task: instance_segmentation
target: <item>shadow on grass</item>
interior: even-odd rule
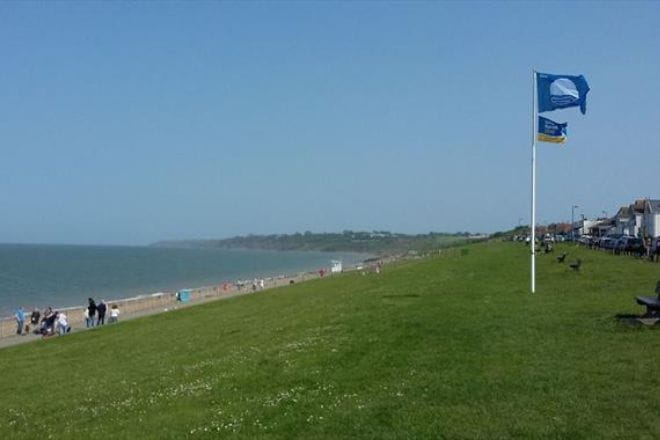
[[[620,323],[633,328],[637,328],[644,327],[657,329],[660,328],[660,320],[644,318],[640,315],[634,314],[618,314],[614,316]]]
[[[418,294],[394,294],[390,295],[382,295],[382,298],[418,298],[421,296]]]

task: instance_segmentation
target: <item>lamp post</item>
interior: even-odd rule
[[[578,205],[572,205],[571,210],[571,241],[575,241],[574,238],[574,210],[580,206]]]

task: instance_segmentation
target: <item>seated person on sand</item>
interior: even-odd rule
[[[55,334],[55,322],[57,318],[57,314],[53,312],[50,306],[43,317],[42,322],[41,333],[43,337],[51,336]]]
[[[68,324],[67,316],[64,312],[61,312],[57,313],[57,321],[56,325],[57,329],[57,333],[60,335],[65,335],[65,334],[70,332],[71,328]]]

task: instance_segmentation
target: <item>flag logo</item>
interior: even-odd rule
[[[550,83],[550,99],[553,104],[563,107],[569,106],[579,100],[579,93],[575,84],[569,78],[560,78]]]

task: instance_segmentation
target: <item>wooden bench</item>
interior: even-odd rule
[[[646,313],[640,318],[660,318],[660,281],[658,281],[656,285],[655,291],[658,296],[639,296],[635,298],[638,304],[646,306]]]
[[[568,254],[566,253],[562,253],[562,254],[556,257],[558,263],[563,263]]]
[[[581,264],[582,264],[581,259],[577,259],[576,262],[570,264],[571,269],[572,269],[577,272],[578,271],[580,270]]]

